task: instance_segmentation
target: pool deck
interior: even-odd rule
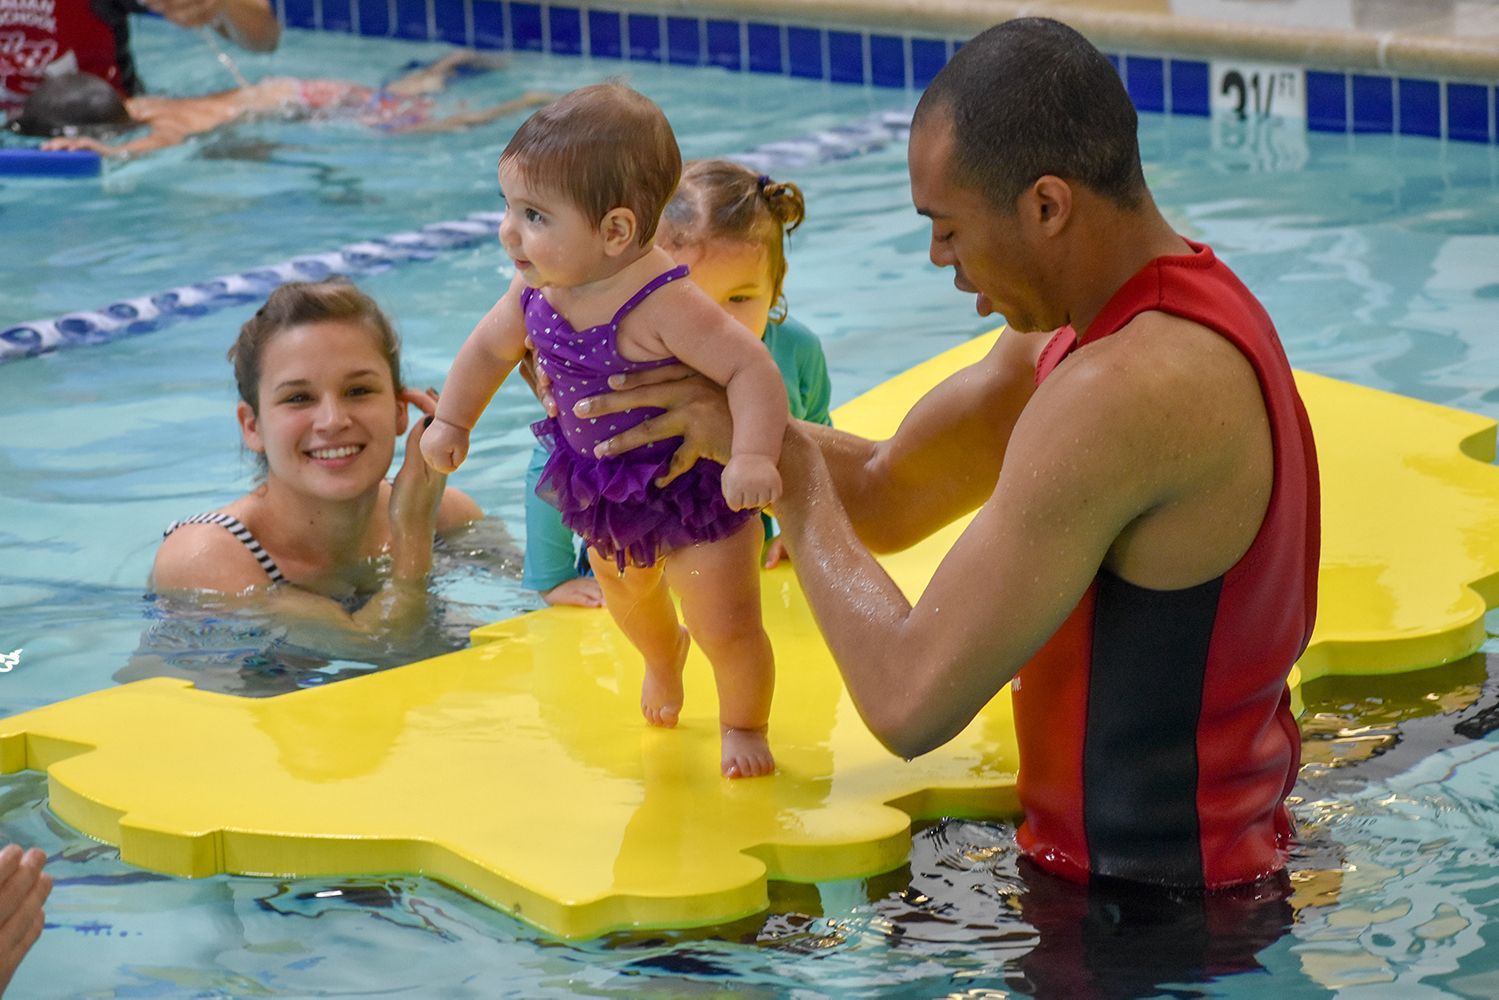
[[[798,22],[881,27],[964,36],[1014,16],[1041,15],[1067,21],[1103,48],[1179,53],[1344,70],[1418,74],[1484,81],[1499,80],[1499,0],[1051,0],[1042,3],[1007,0],[681,0],[664,5],[711,16],[794,16]],[[625,0],[617,6],[661,10],[661,0]]]

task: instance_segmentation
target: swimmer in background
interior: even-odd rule
[[[666,118],[653,102],[623,85],[608,83],[576,90],[530,116],[499,157],[499,182],[508,206],[498,235],[517,272],[509,288],[469,335],[450,370],[432,425],[421,440],[422,453],[437,472],[450,473],[467,457],[471,430],[501,383],[534,343],[538,365],[564,409],[533,428],[552,450],[540,483],[570,529],[586,537],[607,609],[647,662],[640,707],[652,726],[674,727],[683,703],[682,673],[691,638],[697,640],[713,665],[720,703],[721,770],[726,777],[759,777],[775,769],[766,733],[775,675],[772,650],[761,621],[758,565],[762,534],[754,512],[776,500],[782,488],[775,466],[788,419],[786,392],[775,364],[759,339],[708,297],[652,238],[682,172],[679,149]],[[646,409],[599,423],[573,417],[571,403],[609,390],[611,375],[668,365],[678,359],[725,387],[734,425],[727,465],[701,461],[673,479],[672,446],[657,446],[607,460],[594,455],[594,443],[651,415]],[[679,626],[670,591],[678,593],[687,628]]]
[[[241,120],[279,117],[287,119],[352,119],[378,130],[399,133],[432,133],[453,131],[484,124],[550,101],[555,95],[535,92],[480,110],[434,118],[432,96],[442,91],[450,80],[463,69],[493,69],[503,64],[501,59],[466,50],[452,53],[429,66],[414,70],[377,89],[341,79],[270,77],[248,86],[199,97],[143,96],[123,99],[104,80],[86,73],[63,74],[39,84],[9,127],[23,134],[50,138],[41,147],[46,150],[85,150],[111,157],[134,156],[177,145],[188,138]],[[149,130],[144,136],[114,145],[94,135],[68,134],[83,130],[126,130],[142,127]]]
[[[825,355],[815,333],[788,316],[782,290],[787,271],[786,240],[805,218],[805,201],[794,183],[776,181],[727,159],[690,161],[661,221],[656,240],[678,264],[690,266],[692,281],[746,328],[758,332],[781,372],[793,418],[829,426],[830,383]],[[549,605],[602,606],[599,584],[591,575],[581,575],[574,534],[563,524],[559,511],[534,494],[549,453],[538,441],[527,472],[525,561],[522,585],[538,591]],[[770,518],[764,514],[766,545],[763,560],[768,569],[785,558],[784,546]],[[556,407],[543,387],[552,415]]]

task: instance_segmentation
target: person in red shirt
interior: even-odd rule
[[[0,0],[0,111],[14,111],[45,77],[68,72],[88,72],[108,81],[123,96],[134,96],[142,91],[129,43],[129,14],[150,11],[189,29],[210,28],[238,46],[254,51],[273,51],[279,42],[280,27],[269,0],[150,0],[143,4],[128,0]]]

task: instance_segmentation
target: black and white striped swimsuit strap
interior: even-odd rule
[[[245,546],[266,573],[272,582],[276,584],[285,583],[286,579],[276,563],[250,531],[239,519],[225,513],[203,513],[172,522],[164,532],[163,537],[168,536],[179,527],[186,524],[215,524],[223,527]]]

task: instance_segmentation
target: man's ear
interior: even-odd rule
[[[622,206],[611,209],[602,219],[599,228],[604,240],[605,253],[610,256],[616,256],[626,251],[637,242],[636,238],[639,231],[636,215],[631,209]]]
[[[1069,220],[1073,201],[1073,193],[1069,184],[1059,177],[1047,174],[1038,178],[1021,196],[1021,206],[1027,220],[1040,226],[1048,232],[1057,232],[1064,228]]]
[[[258,431],[258,418],[248,403],[241,401],[236,406],[236,417],[240,427],[243,442],[248,449],[257,453],[264,453],[265,448]]]

